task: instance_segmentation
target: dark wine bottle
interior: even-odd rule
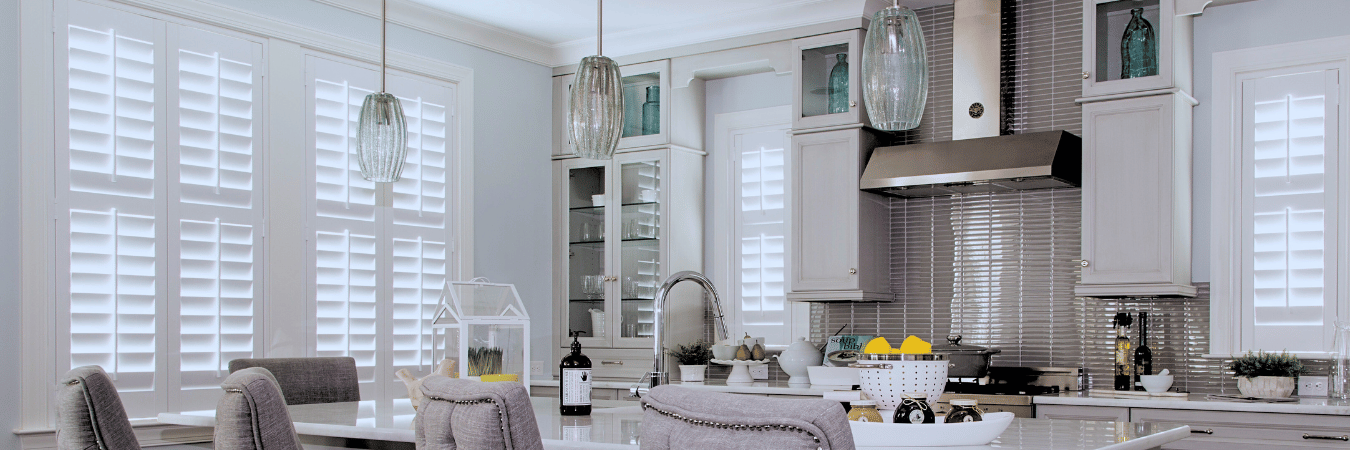
[[[1131,341],[1126,335],[1126,330],[1134,320],[1128,313],[1121,312],[1114,317],[1113,322],[1118,335],[1115,340],[1114,371],[1114,389],[1118,391],[1127,391],[1132,389],[1133,383],[1131,353]]]
[[[1147,342],[1147,326],[1148,324],[1146,312],[1140,312],[1138,318],[1139,344],[1134,351],[1134,390],[1139,391],[1144,391],[1143,385],[1140,381],[1140,375],[1153,375],[1152,360],[1152,354]]]
[[[571,353],[563,358],[560,364],[561,382],[560,397],[560,415],[590,415],[592,407],[591,393],[592,389],[592,364],[589,358],[581,353],[581,347],[577,338],[581,332],[568,332],[575,339],[571,346]]]

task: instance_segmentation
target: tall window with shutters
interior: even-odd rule
[[[731,252],[732,273],[737,317],[741,331],[757,337],[763,336],[770,345],[786,345],[792,342],[794,310],[785,298],[786,185],[786,153],[789,123],[734,129],[728,138],[731,156],[732,200],[729,214],[733,222]]]
[[[259,146],[261,44],[232,35],[165,22],[97,5],[71,2],[64,29],[57,32],[58,146],[56,155],[58,336],[59,372],[82,365],[99,364],[113,377],[131,416],[142,417],[170,409],[210,408],[229,359],[254,356],[260,349],[258,320],[262,266],[259,254],[263,232]]]
[[[1347,174],[1339,173],[1338,69],[1310,70],[1293,72],[1287,71],[1245,80],[1242,84],[1242,209],[1243,251],[1242,308],[1244,316],[1243,348],[1313,353],[1331,349],[1331,325],[1337,314],[1338,197]]]
[[[311,56],[306,60],[312,113],[310,133],[313,200],[310,217],[314,238],[310,256],[313,266],[314,355],[318,356],[350,356],[357,360],[364,398],[385,398],[407,393],[392,373],[402,367],[423,373],[436,364],[431,359],[430,320],[441,295],[452,250],[447,229],[447,160],[455,91],[451,85],[409,74],[390,73],[386,89],[400,99],[408,124],[408,156],[400,182],[381,186],[361,178],[355,155],[355,140],[360,108],[365,96],[380,87],[378,70],[358,63]]]

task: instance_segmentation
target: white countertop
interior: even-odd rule
[[[1249,403],[1206,399],[1204,394],[1192,394],[1185,398],[1175,397],[1121,397],[1096,395],[1085,392],[1069,392],[1057,394],[1037,396],[1033,397],[1033,403],[1040,405],[1064,405],[1198,410],[1273,413],[1339,415],[1350,415],[1350,401],[1338,399],[1318,398],[1301,398],[1296,402],[1266,403]]]
[[[708,380],[704,382],[672,382],[671,384],[687,388],[732,393],[781,395],[822,396],[824,392],[832,390],[848,390],[849,386],[790,385],[784,381],[759,381],[751,383],[737,384],[728,384],[724,378],[719,380]],[[592,388],[599,389],[614,389],[627,390],[635,384],[637,380],[629,381],[592,381]],[[548,379],[531,379],[531,386],[559,388],[559,381]]]
[[[1149,424],[1029,419],[1015,419],[1007,430],[987,446],[973,447],[977,449],[1070,450],[1144,450],[1189,436],[1189,428],[1183,425]],[[590,416],[563,416],[558,413],[557,398],[531,397],[536,417],[546,449],[638,449],[642,412],[636,402],[596,400]],[[411,423],[415,415],[407,399],[382,402],[370,401],[288,406],[298,434],[399,442],[413,442],[415,436]],[[158,421],[167,424],[209,427],[215,426],[214,410],[159,414]],[[961,450],[947,446],[944,450]]]

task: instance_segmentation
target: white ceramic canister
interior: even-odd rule
[[[878,402],[879,409],[888,409],[893,410],[899,406],[906,392],[924,392],[928,394],[930,405],[939,402],[947,383],[949,366],[948,355],[939,353],[917,354],[871,354],[865,353],[860,355],[858,360],[848,366],[859,369],[860,388],[868,397]]]
[[[810,384],[810,380],[807,366],[820,366],[823,362],[823,353],[803,337],[800,337],[777,356],[779,364],[783,371],[789,375],[789,384]]]

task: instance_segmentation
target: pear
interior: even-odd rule
[[[762,345],[756,343],[751,352],[751,359],[757,361],[766,359],[765,351]]]
[[[737,348],[735,356],[735,360],[749,360],[751,357],[751,351],[746,345],[742,344]]]

